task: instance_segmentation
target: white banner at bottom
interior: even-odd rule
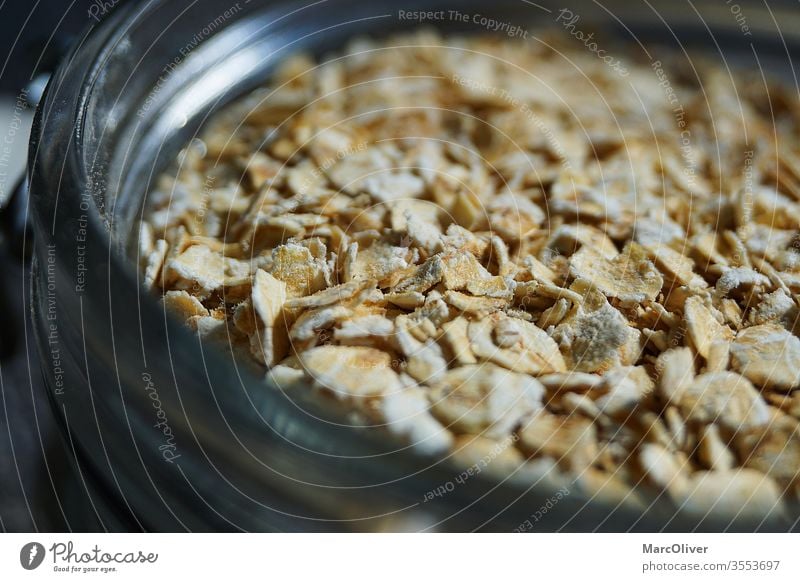
[[[363,580],[397,581],[446,579],[491,581],[556,577],[570,581],[582,576],[619,581],[636,580],[750,580],[779,581],[800,579],[800,537],[795,534],[337,534],[0,534],[0,580],[163,580],[175,577],[199,576],[202,580],[224,575],[226,581],[249,579],[280,580],[289,579],[357,582]]]

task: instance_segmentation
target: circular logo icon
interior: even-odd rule
[[[35,542],[30,542],[23,546],[20,552],[20,562],[23,568],[27,570],[33,570],[41,565],[45,557],[45,549],[42,544]]]

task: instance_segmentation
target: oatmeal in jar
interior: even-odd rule
[[[547,476],[607,501],[644,506],[663,495],[684,511],[797,512],[800,478],[800,340],[797,335],[800,282],[800,112],[778,87],[764,88],[709,65],[698,65],[698,81],[665,65],[626,63],[626,77],[577,45],[547,36],[535,41],[443,37],[424,31],[380,42],[355,40],[343,54],[318,63],[303,54],[286,60],[266,87],[223,113],[182,153],[176,170],[161,177],[148,198],[139,251],[144,281],[190,329],[262,368],[267,389],[311,393],[341,402],[363,421],[404,441],[424,454],[451,456],[465,466],[491,454],[488,471],[525,482]]]

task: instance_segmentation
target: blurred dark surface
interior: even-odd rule
[[[28,307],[26,296],[29,285],[27,275],[28,269],[18,261],[4,257],[0,264],[2,271],[2,292],[5,296],[4,304],[15,317],[8,323],[17,329],[2,329],[3,336],[8,337],[15,332],[17,340],[12,353],[0,360],[0,406],[2,417],[0,435],[0,530],[8,532],[66,530],[67,525],[59,505],[63,503],[61,489],[71,477],[65,462],[65,450],[54,430],[53,417],[42,385],[37,353],[30,337],[30,324],[26,314]]]
[[[0,0],[0,91],[15,94],[39,71],[53,64],[46,59],[39,59],[43,52],[52,53],[60,52],[64,47],[64,41],[93,22],[88,9],[97,2],[93,0],[77,0],[73,3],[62,0]]]

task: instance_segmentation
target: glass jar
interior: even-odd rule
[[[204,345],[143,288],[130,246],[145,194],[211,114],[263,83],[278,60],[300,49],[323,55],[357,35],[381,36],[420,24],[400,16],[396,3],[337,0],[309,3],[278,0],[152,0],[104,7],[103,20],[90,28],[53,76],[36,118],[30,153],[32,216],[35,231],[34,320],[49,396],[85,486],[94,490],[94,508],[108,528],[168,531],[245,530],[517,530],[527,519],[533,531],[787,529],[792,525],[775,518],[754,521],[722,516],[699,517],[680,514],[665,499],[657,499],[644,510],[584,497],[576,490],[542,513],[555,491],[547,482],[528,483],[478,474],[453,485],[461,470],[444,459],[420,456],[377,433],[350,427],[343,413],[265,387],[263,380],[212,346]],[[647,58],[643,41],[663,43],[682,59],[685,50],[702,51],[706,57],[783,74],[797,86],[790,67],[800,39],[800,13],[788,9],[790,2],[741,2],[737,13],[726,1],[696,0],[693,4],[569,1],[569,8],[582,22],[628,43],[633,59]],[[486,33],[481,19],[557,28],[564,2],[501,0],[491,2],[407,0],[402,11],[454,10],[481,18],[431,20],[425,24],[450,32]]]

